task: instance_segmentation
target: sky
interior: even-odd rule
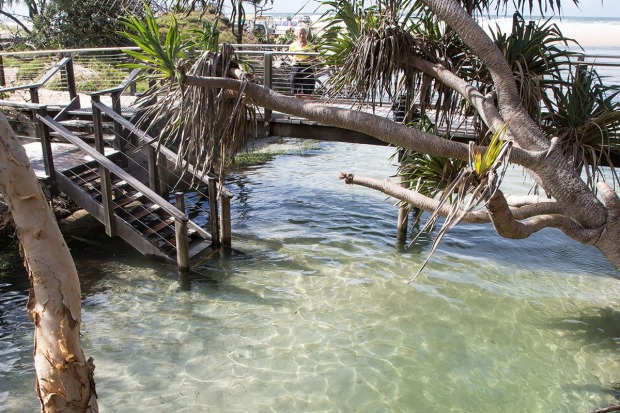
[[[571,0],[563,0],[563,4],[564,16],[595,17],[616,17],[620,18],[620,0],[604,0],[602,5],[600,0],[579,0],[579,7],[575,6]],[[320,2],[315,0],[274,0],[273,10],[269,11],[272,13],[295,13],[303,8],[300,14],[308,14],[313,13],[320,4]]]

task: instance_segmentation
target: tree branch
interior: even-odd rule
[[[399,184],[386,179],[382,180],[358,176],[353,174],[341,173],[340,179],[344,180],[346,184],[357,185],[376,190],[400,200],[408,203],[417,208],[430,212],[434,211],[439,205],[438,199],[430,198],[405,188]],[[554,202],[541,202],[510,209],[512,216],[518,219],[525,219],[544,214],[562,214],[561,206]],[[475,223],[488,223],[492,222],[486,211],[474,211],[465,215],[464,222]],[[445,206],[439,211],[440,215],[445,216],[449,213],[449,208]]]
[[[601,409],[596,410],[591,412],[592,413],[607,413],[616,411],[620,411],[620,405],[614,405],[616,406],[611,406]]]
[[[411,66],[429,75],[438,80],[458,93],[468,101],[477,110],[485,124],[493,131],[500,129],[505,123],[497,109],[493,100],[490,96],[485,96],[477,89],[469,83],[441,65],[432,63],[421,58],[417,58],[410,62]]]
[[[512,71],[505,58],[501,52],[482,28],[464,9],[460,4],[453,0],[422,0],[438,17],[449,25],[478,57],[482,60],[489,70],[498,94],[498,100],[501,114],[509,123],[508,127],[513,133],[517,142],[522,148],[532,150],[542,150],[548,147],[549,143],[539,127],[532,119],[522,105]]]
[[[542,229],[551,227],[559,229],[570,237],[585,244],[593,245],[600,236],[601,230],[591,230],[583,228],[565,216],[558,214],[549,214],[533,216],[533,218],[525,222],[519,221],[509,206],[502,192],[498,189],[493,195],[489,201],[487,207],[489,215],[494,227],[499,235],[506,238],[517,239],[524,239],[537,232]]]
[[[12,20],[18,25],[29,35],[31,34],[31,30],[22,22],[13,15],[6,12],[2,10],[0,10],[0,15],[10,18]]]
[[[356,131],[367,134],[392,145],[411,149],[424,153],[455,159],[469,160],[469,151],[467,145],[436,136],[398,123],[377,115],[325,105],[324,103],[301,100],[285,96],[250,82],[243,82],[229,78],[213,77],[203,77],[186,75],[182,80],[185,85],[210,88],[222,88],[240,91],[243,85],[245,94],[259,106],[316,121],[328,126],[333,126]],[[510,161],[528,168],[541,177],[547,190],[562,204],[567,215],[586,228],[599,228],[605,224],[607,217],[606,209],[591,192],[577,174],[567,163],[565,158],[558,150],[531,152],[515,147],[512,152]]]
[[[491,199],[488,206],[488,211],[473,211],[465,214],[461,221],[471,223],[492,223],[500,236],[513,239],[523,239],[542,229],[551,227],[559,229],[571,238],[586,244],[594,244],[599,237],[601,230],[589,230],[582,227],[562,214],[562,207],[555,202],[542,202],[523,206],[516,208],[510,208],[503,194],[498,190]],[[391,181],[356,176],[352,174],[341,173],[340,177],[345,183],[357,185],[379,191],[428,212],[434,212],[439,206],[439,201],[407,189],[398,184]],[[439,209],[438,214],[445,217],[449,214],[449,206],[444,205]],[[519,221],[529,219],[525,222]]]
[[[400,147],[408,148],[421,152],[449,158],[468,160],[468,145],[439,137],[435,135],[411,128],[377,115],[326,105],[320,102],[315,102],[296,99],[286,96],[252,83],[246,83],[244,93],[249,97],[259,106],[300,117],[319,122],[324,125],[343,128],[367,134],[387,143]],[[203,77],[187,75],[182,79],[184,84],[198,87],[231,89],[237,91],[241,90],[242,82],[234,79],[215,77]],[[530,169],[534,167],[540,162],[541,154],[528,152],[515,147],[511,154],[511,161]]]

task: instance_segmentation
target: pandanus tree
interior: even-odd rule
[[[575,90],[596,77],[581,76],[574,81],[561,72],[569,56],[560,46],[568,42],[552,24],[528,25],[517,14],[513,31],[508,36],[497,32],[494,38],[487,34],[476,18],[483,13],[504,11],[509,2],[520,10],[560,13],[561,2],[556,0],[527,1],[487,0],[383,0],[354,2],[335,0],[325,3],[332,7],[340,33],[327,38],[328,60],[338,68],[331,84],[333,88],[367,100],[383,92],[394,97],[404,94],[419,102],[422,118],[435,125],[462,114],[478,120],[479,141],[468,145],[452,139],[448,121],[446,136],[441,136],[426,122],[418,122],[423,128],[402,124],[371,114],[337,108],[327,104],[296,101],[222,70],[219,76],[204,76],[199,73],[181,72],[174,80],[182,90],[201,88],[212,91],[213,99],[202,103],[209,107],[228,91],[235,93],[236,111],[255,105],[314,120],[324,124],[362,132],[395,146],[423,156],[439,157],[461,169],[446,181],[442,196],[415,190],[425,186],[417,183],[406,188],[399,183],[373,180],[347,173],[342,176],[347,183],[361,185],[384,192],[418,209],[432,213],[431,223],[439,216],[448,217],[447,228],[461,222],[491,223],[502,237],[525,238],[544,228],[557,228],[574,240],[596,246],[616,268],[620,269],[620,200],[608,183],[595,173],[590,181],[582,178],[582,171],[600,171],[601,160],[611,160],[609,154],[618,152],[617,134],[619,122],[616,105],[599,86],[580,92],[596,96],[595,103],[581,109],[588,112],[580,121],[591,126],[577,126],[579,115],[574,113],[579,95]],[[549,198],[521,199],[510,205],[501,190],[502,172],[508,164],[521,165]],[[183,134],[189,146],[205,145],[202,135]],[[223,149],[228,136],[214,136]],[[171,117],[177,125],[182,115],[175,115]],[[221,60],[221,54],[214,54],[210,59]],[[202,122],[199,115],[191,122]],[[201,159],[211,163],[214,157]],[[178,128],[168,132],[178,135]],[[591,137],[595,129],[601,133]]]

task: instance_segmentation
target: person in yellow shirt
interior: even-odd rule
[[[315,74],[314,69],[311,64],[311,60],[312,56],[304,55],[291,55],[291,59],[293,63],[291,70],[291,91],[298,99],[312,99],[312,95],[315,87]],[[299,26],[296,30],[296,40],[289,45],[289,52],[310,52],[314,51],[314,46],[307,42],[307,30],[305,26]]]

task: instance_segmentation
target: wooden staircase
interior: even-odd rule
[[[120,237],[143,254],[155,259],[176,264],[182,271],[190,268],[190,260],[203,252],[213,250],[221,245],[217,227],[218,214],[215,189],[211,190],[209,196],[211,233],[191,221],[184,212],[184,207],[178,208],[156,193],[150,188],[115,163],[123,160],[124,155],[117,151],[115,155],[104,156],[104,140],[99,133],[94,148],[50,117],[37,115],[45,147],[50,145],[49,138],[52,133],[71,143],[87,154],[92,160],[62,171],[56,171],[53,167],[53,159],[50,148],[47,152],[48,174],[51,178],[53,186],[68,196],[97,219],[104,224],[108,235]],[[182,205],[183,200],[177,200],[177,204]]]
[[[160,205],[149,199],[140,189],[136,188],[120,177],[112,174],[110,182],[111,200],[113,208],[115,233],[144,254],[153,258],[169,262],[176,262],[177,248],[175,225],[175,217]],[[100,221],[104,223],[103,204],[103,189],[99,166],[96,160],[62,172],[56,175],[58,188]],[[212,246],[211,235],[199,226],[188,220],[188,250],[190,259]]]
[[[163,146],[159,147],[154,139],[131,123],[130,119],[136,115],[136,111],[121,106],[121,94],[135,82],[140,70],[134,70],[117,86],[91,94],[91,106],[82,108],[76,88],[72,57],[62,59],[35,83],[0,90],[7,93],[28,88],[31,96],[31,103],[0,100],[1,106],[9,106],[30,114],[35,122],[36,134],[42,145],[42,163],[45,170],[41,173],[51,189],[63,192],[102,223],[110,236],[119,236],[143,254],[161,260],[177,264],[180,270],[190,269],[190,258],[196,258],[201,252],[216,249],[221,245],[230,246],[230,192],[217,185],[216,179],[196,172],[191,164],[183,169],[208,185],[209,213],[209,232],[192,222],[185,213],[183,197],[179,197],[172,206],[164,197],[168,197],[167,163],[176,164],[176,155]],[[39,105],[39,90],[60,71],[66,84],[71,102],[66,106]],[[129,136],[137,139],[136,147],[148,153],[148,186],[144,183],[145,177],[138,179],[120,166],[128,166],[130,156],[125,148],[131,143]],[[111,107],[101,104],[101,97],[110,95]],[[80,157],[68,165],[67,158],[72,158],[76,152]],[[110,153],[111,145],[116,151],[114,159],[105,155]],[[53,154],[52,150],[61,146],[62,153]],[[87,155],[90,161],[85,162],[81,155]],[[55,164],[55,156],[59,163],[57,172]],[[52,144],[52,137],[59,142]],[[222,206],[218,212],[218,200]],[[87,143],[81,137],[91,142]]]

